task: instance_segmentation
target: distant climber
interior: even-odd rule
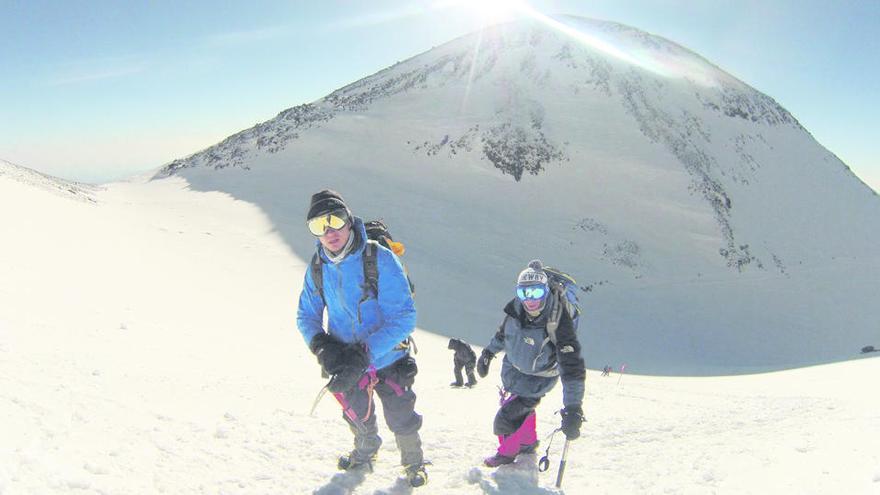
[[[454,387],[465,386],[469,388],[475,386],[477,382],[474,371],[476,364],[476,355],[468,343],[462,340],[453,338],[449,340],[448,349],[454,350],[454,369],[455,381],[450,384]],[[464,368],[467,376],[467,383],[463,383],[462,368]]]

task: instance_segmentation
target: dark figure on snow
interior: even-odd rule
[[[607,365],[603,367],[603,371],[601,376],[610,376],[610,373],[612,369],[612,367],[608,365]]]
[[[490,467],[512,463],[519,454],[533,453],[538,445],[535,409],[540,401],[556,384],[560,376],[563,386],[562,430],[568,439],[578,439],[583,418],[582,404],[585,388],[585,367],[575,329],[574,316],[566,310],[554,311],[557,304],[565,305],[560,296],[550,290],[548,277],[540,261],[534,260],[518,276],[515,296],[504,308],[504,319],[499,329],[478,360],[477,369],[482,378],[488,374],[490,362],[499,351],[505,351],[501,372],[503,388],[501,406],[495,417],[493,431],[498,436],[499,446],[495,455],[485,459],[485,464]],[[551,314],[558,315],[558,320],[553,323],[556,332],[548,332]]]
[[[474,373],[476,362],[476,355],[470,346],[464,341],[454,338],[449,340],[448,349],[454,350],[454,369],[455,381],[450,384],[454,387],[460,387],[464,385],[470,388],[476,385],[477,381]],[[462,369],[465,369],[467,376],[467,383],[463,383]]]
[[[310,349],[317,357],[323,371],[332,377],[328,386],[343,407],[343,416],[354,435],[354,450],[338,459],[339,470],[370,468],[382,443],[378,430],[373,395],[379,396],[388,428],[394,433],[407,479],[412,486],[422,486],[427,480],[419,431],[423,418],[414,411],[416,396],[412,388],[417,370],[415,362],[409,353],[409,337],[416,324],[416,312],[408,281],[400,262],[391,251],[367,239],[363,221],[353,215],[341,196],[333,190],[323,190],[313,195],[307,216],[307,228],[317,239],[317,251],[305,276],[297,314],[297,325]],[[370,266],[379,273],[373,286],[366,275]],[[326,331],[322,325],[325,308],[329,317]]]

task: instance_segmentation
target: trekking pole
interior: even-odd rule
[[[570,441],[569,439],[566,439],[561,460],[560,459],[560,463],[557,477],[555,486],[560,489],[567,461],[567,457]]]

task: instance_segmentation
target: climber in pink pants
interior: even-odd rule
[[[514,462],[517,455],[534,452],[537,446],[536,421],[535,409],[540,401],[561,379],[563,386],[562,430],[570,441],[579,437],[583,416],[582,404],[585,390],[585,367],[576,333],[578,315],[559,292],[552,290],[553,280],[549,277],[540,261],[534,260],[519,274],[515,298],[506,305],[504,321],[477,361],[477,371],[481,377],[487,376],[490,362],[498,352],[505,351],[501,373],[504,390],[500,408],[494,420],[493,433],[498,436],[499,446],[495,455],[485,459],[486,466],[495,467]]]

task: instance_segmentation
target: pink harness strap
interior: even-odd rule
[[[341,392],[334,392],[333,395],[342,407],[344,414],[348,419],[352,421],[359,430],[363,428],[363,424],[358,417],[356,413],[345,398],[345,394]]]
[[[386,378],[384,381],[394,392],[397,396],[402,396],[404,392],[402,387],[394,381]]]
[[[368,400],[367,402],[368,406],[364,417],[364,421],[370,418],[373,411],[373,394],[375,386],[378,382],[377,372],[374,366],[371,364],[367,371],[358,383],[359,388],[362,390],[366,389]]]

